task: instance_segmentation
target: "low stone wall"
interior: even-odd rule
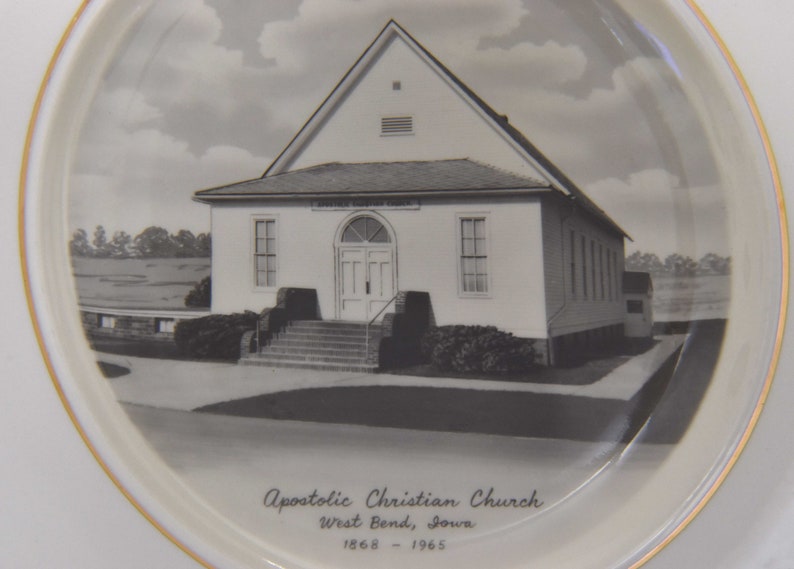
[[[370,361],[378,363],[382,369],[396,368],[414,364],[421,360],[420,349],[420,342],[423,335],[434,322],[430,297],[428,293],[415,291],[402,291],[395,297],[394,311],[384,315],[377,337],[370,344]]]
[[[193,311],[117,309],[97,307],[90,307],[80,306],[82,324],[88,338],[111,338],[129,340],[144,340],[148,342],[154,342],[173,343],[175,325],[181,320],[192,319],[208,315],[209,311]]]

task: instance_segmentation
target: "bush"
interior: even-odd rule
[[[491,326],[466,326],[456,325],[432,328],[424,335],[421,345],[423,355],[438,371],[453,371],[465,373],[507,374],[525,372],[535,367],[535,351],[530,340],[519,338]]]
[[[486,333],[498,330],[492,326],[460,325],[449,325],[447,326],[429,328],[421,340],[421,350],[423,355],[430,360],[439,344],[447,344],[450,349],[456,349],[461,345],[471,341],[480,336]]]
[[[194,286],[194,288],[188,292],[184,299],[184,305],[187,307],[204,307],[209,308],[211,304],[211,277],[207,276]]]
[[[198,359],[210,359],[237,360],[240,356],[240,342],[243,334],[247,331],[255,329],[259,316],[253,312],[247,312],[224,315],[212,315],[194,319],[180,321],[176,326],[174,338],[180,353],[185,356]]]

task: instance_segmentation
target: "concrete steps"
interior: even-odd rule
[[[276,368],[289,368],[370,373],[378,369],[378,362],[367,356],[367,328],[365,323],[333,321],[296,321],[276,336],[256,354],[252,354],[240,360],[242,365],[255,365]],[[381,335],[380,325],[372,325],[369,329],[370,343],[377,343]]]

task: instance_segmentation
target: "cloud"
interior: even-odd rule
[[[94,113],[103,117],[112,114],[118,115],[118,122],[128,128],[146,124],[161,118],[163,114],[161,110],[147,102],[142,92],[127,88],[121,88],[113,91],[102,92],[94,104]]]
[[[261,65],[263,61],[258,42],[258,37],[267,22],[277,20],[290,19],[295,17],[302,0],[278,0],[274,2],[261,1],[245,3],[245,8],[241,9],[239,0],[205,0],[206,3],[216,10],[223,23],[223,28],[218,43],[230,48],[242,51],[245,62],[252,66]]]
[[[196,190],[260,176],[264,159],[238,147],[216,146],[197,156],[190,151],[187,142],[153,128],[125,129],[117,125],[106,130],[115,133],[112,145],[103,146],[100,141],[84,145],[82,155],[83,167],[75,169],[69,181],[70,201],[70,227],[87,229],[102,223],[109,231],[124,230],[133,235],[148,225],[160,225],[173,230],[185,228],[198,232],[209,230],[209,208],[191,201]]]
[[[587,58],[581,48],[575,45],[563,46],[553,41],[549,41],[540,46],[527,42],[517,44],[506,49],[497,47],[476,50],[450,58],[462,77],[469,75],[477,78],[480,83],[487,84],[493,89],[522,89],[557,88],[581,77],[587,64]]]
[[[275,115],[285,117],[299,127],[323,100],[389,19],[395,19],[431,51],[449,63],[475,53],[482,36],[507,34],[517,26],[520,18],[526,11],[520,0],[496,0],[486,3],[474,0],[440,0],[432,2],[421,0],[373,0],[366,2],[354,0],[306,0],[301,4],[297,18],[267,23],[259,39],[262,57],[274,62],[265,72],[274,80],[270,103]]]
[[[263,57],[274,60],[278,68],[297,74],[304,74],[322,66],[317,64],[318,54],[323,50],[342,50],[338,58],[342,66],[349,65],[388,20],[394,19],[422,41],[432,50],[441,46],[455,46],[462,52],[473,52],[483,37],[504,35],[517,27],[520,19],[527,11],[520,0],[496,0],[486,3],[476,0],[437,0],[433,2],[422,0],[372,0],[365,2],[358,0],[303,0],[296,18],[267,23],[259,39]]]
[[[245,65],[241,52],[216,45],[223,26],[215,11],[199,0],[178,0],[157,4],[148,12],[124,51],[109,70],[102,89],[97,92],[82,131],[70,181],[70,226],[89,228],[103,223],[109,231],[122,229],[134,234],[147,225],[158,224],[171,229],[187,228],[205,232],[209,227],[209,209],[190,200],[195,190],[261,175],[272,157],[262,148],[277,150],[278,144],[258,143],[278,127],[265,128],[257,120],[267,116],[267,106],[258,96],[261,73]]]
[[[535,143],[573,178],[582,185],[608,177],[626,177],[629,173],[660,167],[679,177],[683,185],[706,185],[714,183],[717,177],[713,159],[698,118],[678,83],[674,74],[664,62],[654,57],[637,57],[612,70],[610,86],[593,89],[585,98],[579,98],[556,90],[519,83],[512,87],[505,85],[492,91],[488,84],[479,90],[480,94],[501,112],[507,113],[512,123]]]
[[[709,251],[727,255],[729,247],[726,237],[726,220],[725,195],[718,185],[694,187],[682,187],[679,178],[662,169],[650,169],[633,173],[625,179],[610,178],[589,184],[583,188],[592,199],[632,236],[634,242],[629,244],[629,249],[654,252],[661,256],[676,252],[698,258]]]
[[[267,71],[268,63],[262,59],[254,66],[241,49],[226,46],[221,43],[225,26],[217,11],[200,0],[174,0],[156,4],[148,11],[109,71],[106,80],[108,90],[129,89],[145,94],[146,102],[161,112],[156,128],[188,142],[191,152],[201,154],[209,147],[219,144],[243,147],[258,155],[273,157],[290,137],[295,124],[283,120],[271,110],[272,80]]]

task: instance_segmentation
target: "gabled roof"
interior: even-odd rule
[[[456,76],[394,20],[390,20],[305,124],[264,173],[262,180],[286,173],[293,159],[310,141],[315,131],[321,127],[326,118],[355,86],[358,79],[369,67],[393,38],[398,37],[429,65],[476,110],[500,132],[508,143],[531,165],[548,180],[548,185],[568,196],[573,202],[589,212],[614,231],[630,239],[629,235],[602,210],[591,201],[581,189],[519,131],[509,123],[507,117],[498,113]],[[208,194],[199,191],[195,197],[202,202]]]
[[[647,294],[653,290],[652,279],[650,274],[646,272],[640,272],[624,271],[623,276],[622,287],[624,293]]]
[[[268,176],[245,182],[196,192],[196,200],[206,202],[230,199],[275,198],[301,198],[368,195],[413,197],[428,196],[471,195],[485,192],[489,195],[552,191],[547,183],[518,175],[466,159],[457,160],[365,163],[330,163]]]

